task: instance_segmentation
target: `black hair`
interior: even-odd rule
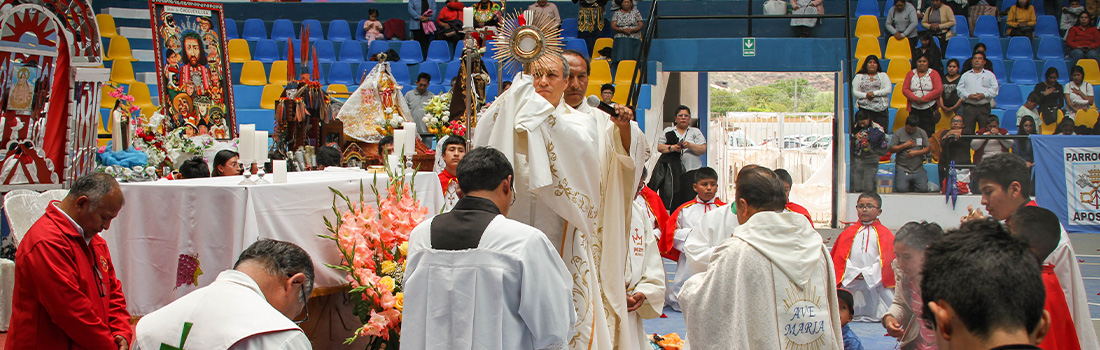
[[[972,184],[980,184],[981,179],[986,179],[992,181],[1007,190],[1013,182],[1018,182],[1020,185],[1022,196],[1026,198],[1030,197],[1029,189],[1031,180],[1030,175],[1030,171],[1024,159],[1017,155],[1008,153],[1001,153],[991,157],[983,159],[976,167],[972,174]]]
[[[974,46],[972,50],[972,53],[977,53],[979,48],[983,49],[988,50],[987,46],[983,43],[980,43],[980,42]]]
[[[1042,98],[1042,94],[1037,91],[1032,91],[1027,97],[1026,101],[1029,102],[1040,103]]]
[[[997,115],[995,115],[992,114],[987,117],[989,123],[990,122],[997,122],[999,125],[1000,119]]]
[[[854,117],[855,121],[859,121],[867,119],[871,119],[871,117],[870,112],[869,112],[865,110],[861,109],[856,112]]]
[[[500,186],[504,180],[513,175],[513,168],[503,153],[493,148],[487,147],[479,147],[467,153],[459,163],[455,174],[458,180],[460,189],[465,193],[483,190],[494,190]]]
[[[1008,228],[1011,233],[1029,244],[1037,260],[1041,264],[1058,245],[1060,238],[1061,227],[1058,217],[1052,211],[1036,206],[1026,206],[1016,210],[1010,217],[1008,221]]]
[[[857,199],[857,200],[866,198],[874,200],[879,208],[881,210],[883,205],[882,200],[880,196],[877,192],[873,191],[861,192]]]
[[[781,181],[786,184],[791,185],[793,184],[793,179],[789,172],[785,169],[779,168],[780,169],[775,169],[774,171]]]
[[[737,200],[744,200],[747,204],[762,210],[778,211],[783,209],[788,202],[783,184],[777,175],[772,171],[764,167],[756,166],[745,166],[738,172],[735,183],[736,188],[735,195]]]
[[[431,80],[431,75],[427,73],[422,72],[417,75],[417,80],[415,81],[419,82],[421,80],[427,80],[430,84]]]
[[[946,76],[947,72],[947,68],[951,63],[955,63],[955,65],[959,68],[957,69],[961,69],[961,65],[958,59],[953,58],[948,60],[946,64],[944,66],[944,72],[943,72]]]
[[[985,58],[986,60],[987,56],[984,52],[974,52],[971,59],[975,58],[979,55],[981,55],[984,60]]]
[[[911,116],[913,117],[908,117],[905,122],[905,126],[917,126],[919,125],[919,121],[917,117],[915,116]]]
[[[74,200],[82,196],[88,198],[91,203],[96,204],[108,193],[113,189],[118,187],[117,181],[110,174],[95,172],[80,177],[75,180],[66,197]]]
[[[1030,2],[1026,2],[1026,6],[1021,6],[1021,5],[1020,1],[1017,1],[1015,5],[1017,8],[1022,9],[1027,9],[1031,7],[1032,6]]]
[[[211,173],[205,161],[199,155],[183,162],[178,169],[181,175],[185,179],[210,177]]]
[[[504,88],[506,89],[512,85],[512,81],[508,80],[506,80],[501,83]]]
[[[373,8],[368,10],[368,17],[371,15],[379,15],[379,10]]]
[[[1035,134],[1036,132],[1035,127],[1036,123],[1033,117],[1029,116],[1021,116],[1017,128],[1018,135],[1022,135]],[[1032,131],[1028,134],[1023,127],[1027,122],[1031,122],[1032,126]]]
[[[466,141],[463,137],[455,135],[448,135],[442,143],[440,148],[444,153],[449,145],[461,145],[464,149],[466,146]]]
[[[882,72],[883,70],[881,66],[881,63],[876,55],[869,55],[864,59],[860,68],[857,72],[857,74],[868,74],[867,67],[869,62],[872,61],[879,65],[876,72]]]
[[[689,114],[691,113],[691,109],[688,107],[684,105],[679,105],[676,110],[677,114],[682,110],[686,110]]]
[[[1086,75],[1083,67],[1079,66],[1074,66],[1071,70],[1071,78],[1074,73],[1080,73],[1082,74],[1082,78],[1084,78]]]
[[[606,84],[601,85],[600,91],[602,92],[603,91],[610,90],[613,94],[615,91],[615,87],[613,84],[609,83],[604,83]]]
[[[922,316],[934,329],[937,325],[934,315],[927,303],[934,302],[949,305],[967,330],[980,338],[987,338],[997,330],[1015,331],[1023,328],[1030,335],[1039,324],[1043,313],[1045,296],[1040,267],[1030,252],[1026,243],[1009,235],[1000,223],[993,219],[964,222],[959,229],[948,231],[944,239],[929,246],[926,251],[921,286],[924,303]]]
[[[214,159],[213,164],[214,170],[209,174],[216,177],[219,176],[223,176],[218,168],[220,166],[224,166],[231,158],[240,156],[237,152],[230,150],[226,149],[220,151],[216,153]]]
[[[393,136],[385,136],[379,141],[377,146],[379,155],[383,157],[384,160],[385,156],[384,152],[384,146],[387,145],[393,145],[394,141]]]
[[[325,166],[340,166],[342,156],[341,152],[337,149],[331,146],[323,146],[318,149],[316,153],[316,157],[318,165]]]
[[[588,56],[583,53],[573,49],[566,49],[562,51],[562,55],[573,55],[578,57],[585,61],[586,67],[586,73],[591,73],[591,60]]]
[[[902,243],[911,248],[920,252],[924,252],[929,245],[943,238],[945,232],[939,224],[925,221],[916,222],[916,221],[905,223],[895,234],[894,244]]]
[[[304,297],[308,296],[312,291],[314,279],[314,267],[310,256],[306,251],[294,243],[269,239],[260,239],[252,244],[242,252],[234,265],[234,269],[238,268],[243,262],[254,261],[263,266],[267,272],[280,277],[285,276],[289,277],[298,273],[303,273],[306,278],[304,285]]]
[[[698,183],[704,180],[717,180],[718,176],[717,172],[711,167],[699,167],[695,172],[694,176],[693,183]]]
[[[1044,75],[1044,78],[1048,77],[1052,74],[1058,75],[1060,74],[1057,68],[1053,67],[1048,67]]]

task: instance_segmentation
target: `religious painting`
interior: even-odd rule
[[[22,64],[13,64],[10,70],[9,82],[12,82],[9,89],[9,97],[7,105],[7,109],[14,112],[19,115],[32,115],[34,107],[34,91],[35,83],[38,79],[39,71],[38,67]]]
[[[221,4],[181,0],[150,0],[159,91],[163,108],[162,113],[169,117],[168,124],[173,131],[183,129],[185,136],[210,135],[217,139],[231,139],[236,134],[230,68],[225,49],[227,45],[224,33],[224,17]]]

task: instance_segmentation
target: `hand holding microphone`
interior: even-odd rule
[[[590,95],[585,101],[590,107],[598,109],[610,115],[612,122],[624,128],[629,127],[629,122],[635,119],[633,110],[625,106],[617,104],[613,106],[605,103],[598,97],[594,95]]]

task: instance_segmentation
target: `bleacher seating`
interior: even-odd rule
[[[240,83],[244,85],[261,86],[268,84],[267,79],[267,74],[263,65],[260,61],[246,61],[243,66],[240,79]]]
[[[567,38],[576,38],[578,33],[578,20],[575,18],[563,18],[561,26],[562,28],[562,37]]]
[[[361,84],[364,77],[377,65],[377,61],[365,61],[359,64],[359,68],[357,70],[358,73],[355,75],[356,84]]]
[[[1050,37],[1061,38],[1058,21],[1054,16],[1046,15],[1037,16],[1037,20],[1034,35],[1037,37]]]
[[[447,42],[442,40],[434,40],[429,45],[427,56],[424,61],[427,62],[441,63],[450,61],[451,55],[449,51],[449,46]]]
[[[1100,84],[1100,66],[1098,66],[1097,61],[1092,59],[1081,59],[1077,61],[1077,66],[1081,66],[1084,70],[1084,81],[1094,85]]]
[[[892,90],[891,95],[889,108],[904,109],[907,107],[907,98],[905,97],[901,86],[896,86],[896,88]]]
[[[912,52],[910,48],[909,38],[903,38],[898,40],[890,36],[887,40],[886,52],[883,56],[887,59],[902,59],[907,60],[911,59]]]
[[[114,38],[118,35],[114,19],[110,14],[96,14],[96,21],[99,26],[100,33],[102,37],[109,38]]]
[[[870,55],[874,55],[881,58],[882,52],[879,42],[877,38],[859,38],[854,53],[854,57],[861,60]]]
[[[998,94],[995,98],[997,109],[1008,109],[1019,108],[1022,104],[1023,98],[1019,88],[1014,84],[1000,84]]]
[[[978,37],[986,37],[997,38],[1001,36],[996,17],[989,15],[982,15],[984,16],[979,16],[975,23],[973,36]]]
[[[1019,59],[1014,62],[1011,74],[1010,75],[1010,82],[1017,84],[1037,84],[1040,80],[1039,75],[1036,71],[1036,67],[1035,62],[1029,59]]]
[[[318,20],[314,19],[307,19],[302,21],[300,29],[298,38],[301,39],[304,35],[307,27],[309,31],[309,39],[312,43],[312,41],[320,40],[324,38],[321,24]]]
[[[329,22],[328,29],[326,33],[326,39],[334,42],[353,41],[348,22],[342,19],[337,19]]]
[[[401,48],[399,54],[401,63],[408,64],[418,64],[424,61],[423,52],[424,54],[422,47],[418,41],[403,41],[401,44]]]
[[[260,106],[262,109],[273,110],[275,106],[275,101],[278,100],[284,89],[284,87],[280,85],[273,84],[263,85],[263,90],[260,96]]]
[[[114,60],[111,66],[110,75],[110,81],[124,84],[128,84],[136,81],[132,63],[128,60]]]
[[[344,62],[355,63],[364,62],[364,57],[362,47],[358,41],[351,40],[353,41],[345,41],[341,43],[338,60]]]
[[[633,74],[635,70],[636,65],[636,61],[632,60],[624,60],[619,62],[615,72],[614,82],[616,86],[628,86],[632,84]]]
[[[956,23],[955,30],[956,36],[961,37],[969,37],[970,35],[968,21],[966,16],[957,14],[955,15]]]
[[[1000,127],[1008,130],[1009,134],[1017,134],[1016,115],[1019,109],[1024,107],[1019,107],[1017,108],[1013,108],[1006,110],[1000,118]]]
[[[425,62],[420,64],[419,69],[419,73],[425,73],[431,76],[430,84],[443,84],[443,74],[439,68],[439,64],[434,62]],[[449,84],[449,80],[447,83]]]
[[[1050,67],[1054,67],[1058,72],[1058,81],[1061,85],[1069,82],[1069,72],[1067,67],[1066,62],[1060,59],[1049,59],[1045,61],[1043,70],[1042,71],[1043,76],[1041,78],[1045,80],[1045,73]]]
[[[349,63],[345,62],[336,62],[331,64],[329,68],[327,82],[330,84],[343,84],[348,86],[352,85],[356,85],[355,78],[353,75],[352,69]]]
[[[1030,38],[1025,37],[1014,37],[1010,38],[1005,58],[1012,60],[1030,60],[1034,58],[1033,51]]]
[[[287,61],[279,61],[271,62],[268,82],[271,84],[283,85],[287,84],[288,80],[288,72]]]
[[[874,16],[878,17],[882,13],[879,8],[879,4],[877,0],[859,0],[856,5],[855,16]]]
[[[355,29],[354,40],[361,41],[366,41],[365,36],[365,32],[364,28],[363,28],[367,20],[363,19],[358,22],[358,23]]]
[[[387,42],[382,40],[375,40],[370,43],[368,49],[368,54],[366,58],[368,60],[372,58],[378,54],[383,53],[390,49],[390,48]]]
[[[270,63],[281,59],[281,57],[278,46],[274,40],[266,39],[256,40],[255,51],[251,59],[266,63]]]
[[[903,82],[907,74],[912,70],[912,66],[910,60],[901,59],[896,60],[891,60],[887,66],[886,73],[890,78],[892,83],[899,84]]]
[[[451,80],[458,75],[461,65],[461,61],[452,61],[447,64],[443,81],[443,83],[449,85]]]
[[[130,44],[128,38],[121,36],[117,36],[111,40],[107,52],[107,56],[103,59],[108,60],[123,60],[134,61]]]
[[[1008,81],[1008,77],[1006,69],[1005,69],[1003,61],[998,59],[989,59],[989,61],[993,67],[993,72],[997,79],[999,84],[1003,84]]]
[[[1060,60],[1064,58],[1065,54],[1063,50],[1063,44],[1061,38],[1047,37],[1042,37],[1040,40],[1036,56],[1037,59],[1047,60],[1056,59]]]
[[[224,32],[227,39],[236,39],[240,38],[238,33],[238,29],[236,23],[233,19],[229,18],[225,18],[223,23],[224,25]]]
[[[399,62],[390,62],[390,69],[391,73],[398,84],[403,85],[408,85],[413,82],[410,77],[410,73],[407,65]]]
[[[600,57],[599,51],[605,48],[613,48],[614,39],[610,38],[598,38],[594,43],[592,53],[591,51],[592,56],[590,58]]]
[[[613,82],[609,62],[606,60],[597,60],[592,62],[591,72],[589,76],[589,80],[590,84],[598,84],[600,85]]]
[[[334,47],[332,42],[327,40],[319,40],[313,41],[311,37],[310,44],[312,44],[316,54],[317,58],[320,63],[331,63],[336,61],[336,55]],[[352,43],[353,46],[356,43]]]
[[[999,38],[982,37],[979,42],[985,45],[987,49],[986,54],[986,59],[1004,59],[1004,50],[1002,49],[1001,42]]]
[[[229,56],[229,61],[233,63],[242,63],[252,59],[252,55],[247,41],[243,39],[231,39],[228,43],[227,51]]]
[[[251,18],[245,20],[242,34],[242,38],[251,41],[255,41],[269,38],[265,23],[261,19],[255,18]]]
[[[591,57],[588,51],[587,45],[583,39],[566,39],[565,49],[575,50],[582,53],[587,57]]]
[[[881,36],[881,31],[877,17],[873,15],[862,15],[858,17],[855,31],[852,35],[858,38],[869,37],[876,38]]]
[[[287,39],[292,38],[297,38],[293,24],[289,19],[276,19],[273,24],[271,29],[270,38],[278,42],[286,42]]]

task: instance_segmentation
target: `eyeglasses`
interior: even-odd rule
[[[869,205],[858,205],[856,206],[857,210],[866,211],[868,211],[873,210],[878,208],[877,206]]]

